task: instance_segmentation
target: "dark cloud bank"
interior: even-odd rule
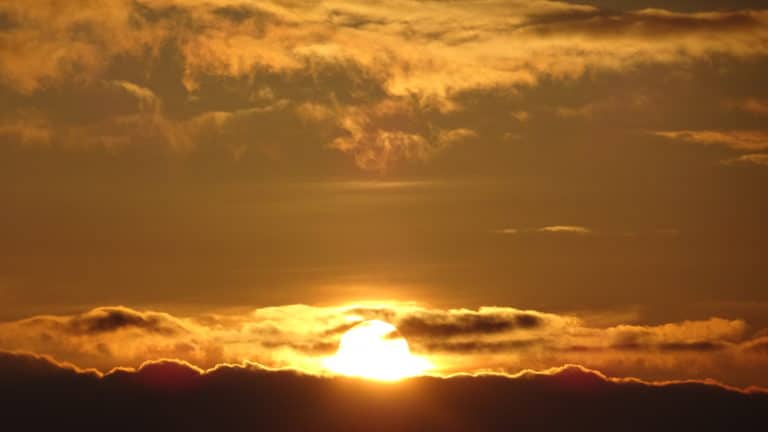
[[[15,424],[21,430],[348,430],[420,430],[758,430],[768,422],[768,394],[756,391],[740,391],[708,383],[677,383],[651,384],[638,381],[608,379],[598,373],[576,367],[567,367],[549,374],[531,373],[515,377],[498,376],[438,378],[418,378],[395,384],[386,384],[343,378],[322,378],[285,371],[266,371],[254,367],[222,366],[204,373],[188,365],[170,361],[149,363],[137,371],[117,370],[103,376],[79,370],[33,355],[0,353],[0,411],[4,424]]]

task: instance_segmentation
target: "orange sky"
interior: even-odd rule
[[[555,367],[574,362],[613,374],[655,379],[714,378],[736,385],[768,384],[757,371],[768,365],[768,272],[768,84],[768,11],[760,1],[387,1],[295,1],[198,0],[25,2],[0,1],[0,349],[30,351],[88,367],[134,366],[159,357],[173,357],[206,367],[249,359],[268,365],[314,367],[316,353],[334,349],[340,335],[323,333],[344,317],[344,305],[376,300],[416,349],[440,359],[447,372]],[[503,330],[469,330],[460,325],[486,319],[498,319]],[[459,330],[443,339],[423,330],[455,324]],[[543,319],[528,328],[514,323],[523,312]],[[88,325],[101,319],[113,324],[94,332]],[[428,324],[407,332],[414,315]],[[287,319],[297,312],[301,325]]]

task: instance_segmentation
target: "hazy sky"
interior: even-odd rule
[[[412,301],[440,309],[500,306],[580,317],[578,328],[598,329],[627,324],[653,329],[664,323],[714,322],[707,336],[661,339],[657,343],[727,342],[739,347],[765,335],[768,317],[768,13],[761,1],[394,1],[286,1],[199,0],[25,2],[0,0],[0,320],[16,320],[36,314],[70,314],[109,304],[188,315],[231,308],[246,309],[298,303],[325,306],[368,300]],[[11,343],[0,337],[0,348],[18,348],[34,339]],[[739,330],[721,336],[720,325]]]
[[[0,0],[0,418],[34,429],[112,427],[141,430],[636,430],[741,430],[768,421],[768,5],[764,0],[434,0]]]

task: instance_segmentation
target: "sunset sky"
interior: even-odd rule
[[[494,373],[516,385],[521,372],[599,382],[629,392],[640,382],[663,395],[669,385],[688,380],[753,399],[733,406],[768,405],[768,8],[765,0],[442,0],[272,0],[0,0],[0,384],[17,370],[47,370],[127,385],[116,373],[142,375],[141,364],[177,368],[216,387],[220,369],[289,368],[313,379],[335,375],[327,366],[345,332],[367,320],[381,320],[398,329],[384,339],[405,338],[412,354],[430,364],[430,376]],[[414,382],[422,396],[441,386],[482,386],[476,383],[448,383]],[[40,389],[59,386],[40,371]]]

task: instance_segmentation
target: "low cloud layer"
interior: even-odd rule
[[[588,326],[579,317],[497,307],[443,310],[405,304],[319,307],[299,305],[263,308],[236,314],[205,314],[181,317],[163,313],[135,310],[122,307],[105,307],[70,316],[39,316],[0,325],[0,349],[25,351],[43,354],[84,367],[93,367],[104,371],[123,366],[137,366],[145,361],[163,358],[179,359],[203,367],[212,367],[218,364],[251,361],[270,367],[291,367],[314,373],[324,373],[323,358],[333,355],[343,333],[363,320],[378,319],[395,324],[417,354],[428,358],[437,366],[431,372],[440,375],[462,372],[501,371],[512,373],[528,368],[548,368],[570,363],[580,364],[620,376],[635,376],[647,379],[715,378],[733,385],[768,385],[763,375],[754,372],[768,365],[765,334],[751,330],[744,321],[715,318],[650,326],[623,324],[604,327]]]
[[[118,428],[128,430],[399,430],[452,430],[577,429],[707,430],[750,429],[768,421],[768,393],[756,390],[741,391],[708,382],[674,382],[658,383],[608,378],[598,372],[574,366],[510,376],[499,375],[457,376],[449,378],[417,378],[393,385],[339,378],[321,378],[289,371],[270,371],[251,365],[222,365],[206,372],[178,361],[148,362],[136,370],[123,368],[104,375],[83,371],[36,356],[0,352],[0,399],[5,421],[23,425],[32,430],[55,428],[96,429],[119,422]]]

